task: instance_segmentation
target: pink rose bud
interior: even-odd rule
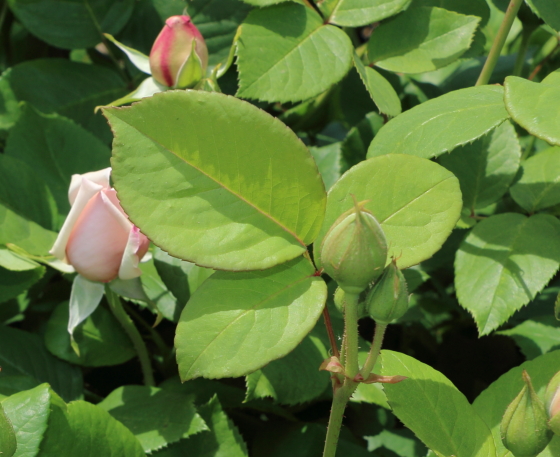
[[[73,266],[78,273],[90,281],[108,282],[116,278],[131,279],[140,276],[139,262],[148,250],[149,240],[131,223],[120,205],[114,189],[110,188],[109,180],[111,168],[81,175],[73,175],[69,191],[69,199],[72,207],[50,253]]]
[[[164,27],[156,39],[150,53],[149,60],[153,78],[159,83],[169,87],[180,88],[193,87],[205,74],[208,63],[208,51],[204,39],[196,27],[191,21],[190,16],[173,16],[167,19]]]

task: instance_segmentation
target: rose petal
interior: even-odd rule
[[[66,259],[66,247],[72,231],[81,214],[88,203],[99,191],[103,189],[102,185],[96,183],[90,180],[82,178],[80,184],[75,200],[56,240],[52,248],[49,252],[59,259],[65,261]]]
[[[77,272],[91,281],[107,282],[117,277],[121,262],[128,240],[131,224],[123,213],[117,200],[115,191],[112,189],[99,191],[86,205],[75,224],[67,243],[66,252],[68,262],[73,265]]]
[[[137,227],[133,225],[130,230],[127,245],[124,252],[118,274],[119,279],[126,280],[135,278],[141,275],[141,271],[138,267],[140,261],[149,248],[149,241],[147,237],[141,233]]]
[[[93,172],[89,172],[84,174],[76,174],[72,175],[71,182],[68,193],[70,204],[73,205],[77,195],[80,187],[84,178],[92,182],[101,186],[105,189],[110,189],[110,182],[111,166],[102,170],[97,171]]]

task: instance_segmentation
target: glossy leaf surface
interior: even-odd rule
[[[109,108],[104,111],[115,133],[112,176],[121,203],[132,221],[157,245],[172,255],[207,267],[230,270],[247,270],[271,267],[300,255],[316,236],[322,221],[325,202],[324,187],[312,157],[297,137],[280,122],[250,104],[221,94],[196,91],[168,91],[126,108]]]
[[[395,15],[407,8],[411,0],[337,0],[334,7],[330,15],[328,22],[342,26],[355,27],[367,25]]]
[[[450,154],[440,156],[439,163],[456,175],[460,182],[464,207],[470,209],[476,209],[483,208],[499,200],[507,191],[519,168],[521,156],[521,148],[514,129],[511,123],[505,122],[489,133],[469,144],[457,148]]]
[[[410,429],[431,449],[444,456],[485,457],[495,457],[495,448],[490,429],[478,415],[465,397],[443,374],[411,357],[395,352],[384,350],[382,354],[383,375],[390,376],[396,375],[407,376],[405,380],[396,384],[385,384],[384,389],[390,406],[399,419]],[[421,415],[416,413],[423,410]]]
[[[329,191],[325,221],[314,247],[315,262],[320,258],[322,240],[329,228],[341,214],[353,207],[352,194],[360,202],[366,200],[365,208],[373,214],[381,225],[386,237],[389,248],[389,261],[391,256],[396,257],[399,268],[406,268],[430,257],[438,250],[451,232],[460,214],[462,203],[458,180],[451,172],[428,160],[400,154],[393,154],[364,161],[350,169]]]
[[[177,329],[175,341],[180,376],[183,381],[201,376],[209,378],[234,377],[250,373],[270,362],[287,354],[297,345],[314,326],[322,311],[326,298],[326,285],[320,277],[314,275],[315,270],[308,259],[302,257],[268,270],[238,273],[217,271],[195,293],[183,311]]]
[[[382,24],[374,32],[368,43],[368,59],[377,66],[394,72],[417,73],[432,71],[450,64],[466,52],[469,48],[480,19],[474,16],[467,16],[436,7],[411,8],[393,19]]]
[[[283,102],[304,100],[320,94],[345,76],[352,64],[352,44],[348,36],[340,29],[331,25],[325,25],[321,17],[313,9],[290,2],[262,9],[253,10],[243,24],[237,50],[240,86],[237,95],[244,98]]]
[[[481,335],[489,333],[503,323],[516,311],[533,299],[537,293],[543,289],[560,266],[560,223],[554,216],[539,214],[528,218],[518,213],[505,213],[493,216],[477,224],[461,245],[456,255],[455,268],[457,296],[461,305],[473,315]]]
[[[17,445],[16,436],[10,420],[6,415],[3,407],[0,402],[0,454],[7,457],[12,457],[17,449]]]
[[[487,133],[509,117],[504,105],[503,96],[503,88],[496,86],[480,86],[454,91],[421,104],[409,110],[386,124],[372,142],[368,151],[368,157],[372,157],[392,153],[409,154],[427,158],[436,157],[466,143],[469,143]]]

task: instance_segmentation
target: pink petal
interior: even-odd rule
[[[89,172],[84,174],[76,174],[72,175],[71,182],[68,193],[70,204],[73,205],[77,195],[83,179],[86,179],[92,182],[101,186],[105,189],[110,189],[110,180],[111,168],[109,167],[102,170],[97,171],[93,172]]]
[[[141,275],[141,271],[138,267],[140,261],[149,249],[149,241],[147,237],[141,233],[139,229],[135,226],[132,226],[129,235],[128,241],[121,262],[118,274],[119,279],[125,280],[132,279]]]

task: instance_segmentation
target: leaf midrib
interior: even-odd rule
[[[294,232],[284,225],[271,215],[267,213],[251,202],[219,181],[185,159],[149,135],[141,131],[136,127],[113,113],[117,118],[140,134],[159,146],[166,151],[172,154],[187,165],[191,167],[217,184],[222,188],[241,200],[254,209],[259,213],[267,218],[277,225],[280,228],[292,236],[302,247],[306,248],[305,242],[297,236],[295,232]]]

